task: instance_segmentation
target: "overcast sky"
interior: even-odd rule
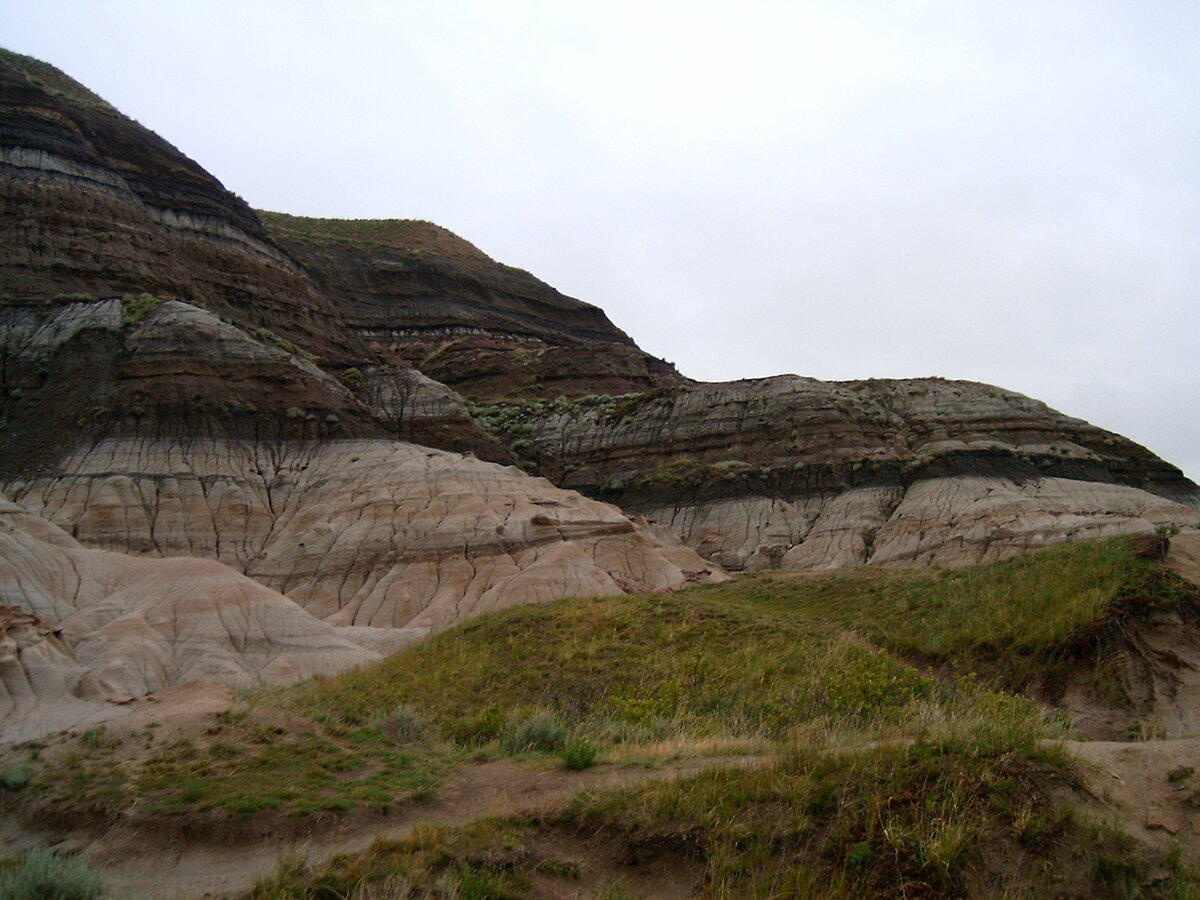
[[[1200,479],[1200,2],[1193,0],[786,2],[296,2],[2,1],[0,44],[53,63],[177,146],[256,207],[316,216],[425,218],[444,225],[503,262],[527,269],[564,292],[599,305],[642,346],[696,379],[722,380],[792,372],[829,379],[939,375],[1001,384],[1135,439]]]

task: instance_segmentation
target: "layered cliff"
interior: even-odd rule
[[[188,439],[110,439],[60,460],[53,474],[7,484],[6,493],[87,545],[128,553],[215,559],[284,594],[320,618],[343,624],[439,629],[473,613],[522,602],[673,588],[723,575],[668,532],[628,518],[616,508],[561,489],[513,468],[392,440],[253,441]]]
[[[0,306],[0,424],[16,439],[0,442],[0,478],[21,476],[53,467],[63,454],[106,438],[122,436],[180,439],[189,436],[224,437],[267,440],[392,436],[508,463],[510,454],[472,420],[460,397],[414,371],[386,366],[327,371],[314,363],[312,355],[263,327],[248,331],[198,306],[145,294],[118,298],[30,302]]]
[[[683,382],[671,365],[644,352],[597,307],[566,296],[522,270],[499,264],[464,240],[431,223],[408,220],[329,220],[260,212],[268,235],[300,262],[378,361],[415,368],[471,398],[580,396],[588,394],[642,391]]]
[[[182,153],[49,66],[5,51],[0,60],[0,481],[7,496],[61,526],[84,545],[124,554],[214,559],[328,622],[429,630],[496,606],[575,594],[670,588],[722,574],[717,564],[738,568],[971,562],[1073,537],[1200,525],[1197,486],[1137,444],[1001,388],[937,379],[828,383],[796,376],[698,385],[640,349],[596,307],[568,297],[429,222],[335,221],[255,212]]]
[[[1158,524],[1200,525],[1200,491],[1181,472],[1130,440],[1054,411],[1040,402],[997,387],[945,379],[881,380],[832,383],[792,375],[773,378],[682,387],[621,397],[593,397],[575,402],[514,401],[474,407],[479,422],[506,440],[527,466],[560,483],[612,501],[671,526],[702,553],[728,567],[825,567],[867,563],[912,564],[977,562],[1050,541],[1115,532],[1151,530]]]
[[[4,182],[4,214],[0,219],[0,293],[7,305],[55,299],[91,299],[144,293],[194,303],[251,329],[265,328],[334,362],[362,358],[362,349],[341,323],[339,313],[289,257],[267,239],[255,213],[213,177],[157,135],[124,116],[95,95],[45,63],[0,50],[0,174]]]

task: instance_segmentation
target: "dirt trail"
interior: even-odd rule
[[[1114,815],[1121,820],[1132,836],[1165,850],[1177,844],[1186,862],[1200,866],[1200,736],[1175,739],[1127,743],[1094,741],[1069,744],[1086,764],[1084,772],[1089,790]]]
[[[505,759],[462,766],[448,779],[435,800],[406,807],[388,816],[344,817],[303,836],[277,837],[267,828],[262,840],[230,846],[198,841],[183,834],[166,837],[143,829],[117,828],[98,837],[73,834],[59,844],[64,848],[81,850],[102,872],[105,885],[118,896],[152,900],[187,900],[235,895],[249,891],[255,880],[274,871],[280,856],[299,853],[315,864],[338,854],[364,850],[379,837],[404,837],[420,825],[454,825],[492,816],[559,809],[580,791],[620,787],[645,781],[679,778],[714,767],[756,765],[765,757],[728,756],[685,759],[664,763],[655,768],[605,765],[577,773]],[[10,826],[6,838],[11,844],[20,838]]]

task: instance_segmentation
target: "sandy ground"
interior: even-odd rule
[[[1170,740],[1135,742],[1079,742],[1071,745],[1084,763],[1088,789],[1101,804],[1101,808],[1119,818],[1132,836],[1159,847],[1179,846],[1184,859],[1193,865],[1200,865],[1200,738],[1189,737]]]

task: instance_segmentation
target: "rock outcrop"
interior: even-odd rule
[[[281,347],[267,332],[253,335],[190,303],[152,298],[142,301],[111,299],[34,303],[0,307],[0,376],[4,425],[17,439],[0,445],[0,471],[17,474],[53,464],[63,451],[111,435],[180,435],[310,436],[384,433],[347,387],[301,356]]]
[[[640,350],[599,308],[564,295],[524,271],[497,263],[466,241],[431,223],[411,220],[328,220],[259,212],[269,236],[299,262],[339,310],[347,325],[381,363],[414,368],[474,400],[502,397],[553,397],[641,391],[684,382],[672,366]]]
[[[436,225],[407,221],[332,221],[255,212],[185,155],[52,67],[0,50],[0,486],[29,512],[3,507],[0,589],[7,654],[0,662],[10,720],[26,697],[53,697],[58,709],[159,690],[194,677],[234,684],[284,679],[343,666],[481,611],[564,596],[670,589],[735,568],[951,564],[985,560],[1055,540],[1200,524],[1200,488],[1140,446],[1002,388],[938,379],[828,383],[795,376],[699,385],[643,351],[599,310],[498,262]]]
[[[679,588],[690,581],[723,577],[671,534],[628,518],[616,508],[561,489],[517,470],[450,453],[389,440],[276,441],[124,438],[104,440],[60,462],[55,474],[7,484],[6,493],[87,545],[127,553],[161,556],[185,555],[216,560],[291,598],[314,615],[334,623],[433,630],[472,614],[509,605],[557,598]]]
[[[392,436],[509,463],[511,456],[499,442],[475,423],[461,398],[447,388],[411,370],[382,366],[345,369],[334,376],[316,365],[298,348],[263,328],[248,332],[202,308],[181,301],[129,298],[35,303],[0,307],[0,423],[20,440],[0,442],[0,473],[23,474],[49,466],[67,450],[109,437],[237,437],[257,440]]]
[[[976,563],[1056,540],[1150,530],[1159,524],[1200,525],[1200,492],[1181,472],[1132,442],[1010,391],[976,383],[935,379],[824,382],[794,375],[775,378],[688,386],[623,397],[595,397],[575,402],[513,401],[477,408],[479,421],[505,439],[527,466],[562,484],[617,503],[674,528],[702,554],[728,567],[825,567],[869,563],[901,565]]]
[[[58,528],[6,501],[0,501],[0,728],[10,740],[120,715],[118,707],[168,687],[195,680],[237,687],[287,683],[319,673],[330,673],[379,658],[379,650],[395,649],[414,639],[410,632],[376,630],[364,644],[353,638],[362,631],[322,622],[285,597],[215,561],[195,559],[149,559],[84,548]]]
[[[415,369],[391,365],[380,365],[350,370],[342,378],[358,395],[374,418],[392,435],[398,439],[427,446],[462,452],[470,452],[478,458],[511,464],[515,460],[501,442],[476,422],[462,397],[445,385],[430,378]]]
[[[0,292],[6,305],[56,299],[89,299],[145,294],[191,302],[248,328],[265,328],[332,362],[345,365],[362,357],[362,350],[334,307],[293,260],[268,240],[255,213],[209,174],[157,135],[124,116],[94,94],[45,63],[0,50],[0,180],[3,184],[3,214],[0,218]]]

